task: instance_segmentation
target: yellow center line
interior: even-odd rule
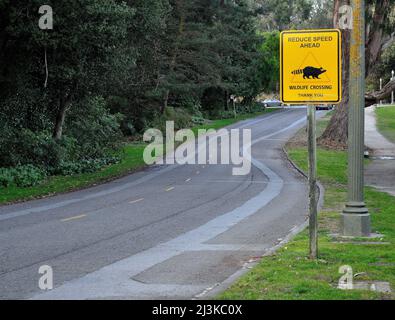
[[[144,198],[139,198],[141,199],[137,199],[129,202],[129,204],[134,204],[140,202],[144,200]]]
[[[80,219],[81,219],[87,216],[88,215],[84,214],[82,215],[76,216],[60,220],[62,221],[60,222],[66,222],[75,220]]]
[[[175,187],[170,187],[164,190],[167,192],[171,191],[175,189]]]

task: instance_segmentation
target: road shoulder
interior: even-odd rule
[[[394,295],[387,292],[381,292],[366,290],[341,290],[337,288],[341,275],[338,269],[343,266],[350,266],[356,276],[353,280],[357,282],[370,283],[377,281],[387,282],[393,289],[395,285],[395,275],[393,271],[395,258],[395,218],[393,214],[395,207],[395,198],[385,193],[379,192],[371,188],[366,188],[366,200],[372,216],[373,231],[381,233],[384,237],[368,242],[362,239],[340,240],[330,236],[339,232],[340,213],[346,200],[347,190],[347,153],[342,151],[335,151],[318,148],[318,175],[326,190],[324,205],[319,216],[319,258],[316,262],[308,259],[308,230],[303,231],[285,246],[271,255],[264,258],[251,270],[245,274],[227,290],[218,295],[218,299],[265,300],[278,299],[294,300],[307,299],[352,299],[356,300],[375,299],[393,299]],[[307,171],[307,152],[305,144],[305,130],[301,130],[287,146],[287,150],[292,160],[303,170]]]

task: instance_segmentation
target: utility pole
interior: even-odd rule
[[[309,164],[309,222],[310,244],[310,259],[318,259],[318,217],[317,176],[317,162],[316,139],[316,105],[307,105],[308,113],[308,142]]]
[[[364,201],[364,130],[365,116],[364,109],[365,103],[364,99],[365,91],[365,76],[366,72],[365,65],[365,0],[351,0],[351,5],[353,9],[354,21],[351,38],[350,61],[350,92],[349,115],[349,131],[348,154],[348,201],[342,215],[342,234],[345,236],[351,236],[360,237],[369,236],[371,232],[371,222],[370,215]]]

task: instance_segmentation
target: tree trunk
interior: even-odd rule
[[[348,113],[349,91],[349,63],[350,41],[350,30],[343,30],[342,34],[343,50],[343,99],[341,104],[339,104],[329,124],[321,138],[319,140],[320,144],[331,147],[346,147],[348,138]],[[372,24],[367,27],[367,32],[366,65],[367,75],[371,68],[380,58],[383,46],[385,21],[391,8],[391,0],[384,0],[382,1],[377,1],[375,5],[375,11]],[[334,26],[338,29],[339,13],[339,9],[342,4],[350,4],[350,0],[335,0],[334,9]],[[367,99],[367,104],[374,104],[376,100],[374,96]]]
[[[184,31],[185,21],[185,15],[183,6],[183,2],[182,0],[178,0],[177,2],[176,0],[176,6],[178,11],[180,15],[179,20],[178,32],[175,43],[175,47],[172,58],[170,64],[170,73],[174,72],[178,52],[182,35]],[[168,105],[169,95],[170,95],[170,91],[168,88],[165,93],[163,104],[161,108],[161,114],[165,114],[164,113]]]
[[[383,0],[381,1],[377,1],[375,5],[375,11],[373,17],[372,23],[373,24],[369,25],[368,31],[366,51],[366,74],[368,74],[372,67],[380,58],[382,50],[383,45],[384,31],[384,25],[386,18],[391,10],[391,5],[390,0]]]
[[[330,121],[328,126],[321,137],[319,139],[319,144],[329,147],[344,148],[347,146],[348,134],[348,114],[349,92],[349,76],[350,66],[349,62],[350,56],[350,42],[351,34],[350,30],[342,30],[342,58],[343,62],[342,67],[342,75],[343,79],[342,90],[342,102],[337,107]],[[338,28],[339,16],[339,9],[341,0],[336,0],[334,6],[334,24],[335,28]],[[346,4],[350,2],[347,0]]]
[[[227,90],[225,90],[224,95],[224,107],[227,112],[229,109],[229,101],[230,99],[229,94]]]
[[[365,94],[365,107],[367,107],[373,105],[377,103],[381,100],[383,100],[391,96],[391,94],[394,90],[395,93],[395,80],[393,80],[386,84],[382,90],[370,93]]]
[[[67,109],[70,104],[70,99],[62,97],[59,102],[59,106],[58,111],[56,117],[54,129],[53,134],[53,138],[56,140],[60,140],[62,137],[63,131],[63,127],[65,119]]]
[[[166,90],[163,103],[161,108],[160,113],[163,115],[168,106],[169,97],[170,91],[168,90]]]

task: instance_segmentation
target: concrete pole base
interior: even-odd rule
[[[370,236],[371,232],[371,220],[369,212],[364,203],[347,203],[346,207],[341,216],[341,232],[343,236],[366,237]]]

